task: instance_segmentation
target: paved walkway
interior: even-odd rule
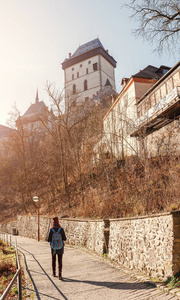
[[[27,281],[29,282],[26,287],[27,293],[32,299],[40,299],[45,300],[49,299],[82,300],[104,300],[108,299],[115,300],[119,299],[124,300],[139,300],[152,299],[163,300],[170,299],[177,300],[178,297],[165,293],[158,289],[148,284],[139,282],[133,279],[123,272],[117,269],[112,267],[97,257],[85,251],[69,247],[69,246],[65,248],[65,253],[63,259],[63,281],[59,281],[57,277],[52,277],[50,249],[48,242],[38,242],[32,239],[17,236],[18,247],[24,257]]]

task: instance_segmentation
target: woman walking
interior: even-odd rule
[[[64,241],[66,241],[66,236],[63,228],[61,227],[60,226],[59,222],[58,217],[54,217],[53,220],[52,228],[50,230],[48,236],[48,242],[50,242],[51,251],[52,259],[52,274],[55,278],[56,274],[56,254],[58,258],[58,276],[59,280],[62,280],[62,259],[64,252]]]

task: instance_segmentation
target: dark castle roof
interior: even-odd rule
[[[116,67],[116,62],[113,57],[108,54],[108,50],[107,52],[98,38],[95,39],[89,42],[78,47],[78,48],[73,54],[73,55],[68,58],[66,58],[62,64],[62,68],[63,70],[77,63],[92,57],[96,55],[100,54],[106,59],[115,67]]]
[[[42,101],[38,102],[35,102],[37,103],[31,104],[31,105],[24,114],[23,117],[34,115],[36,115],[41,114],[45,112],[47,108],[44,102]]]
[[[112,86],[109,80],[110,79],[107,79],[105,85],[106,86]]]
[[[161,66],[158,70],[160,70],[162,73],[162,70],[164,70],[163,73],[164,76],[161,76],[161,77],[147,92],[139,99],[137,103],[139,103],[149,94],[162,82],[167,78],[168,78],[169,75],[180,66],[180,61],[178,61],[178,63],[176,65],[171,68],[165,66]],[[167,72],[164,72],[165,71]]]
[[[89,42],[78,47],[78,48],[71,57],[73,57],[78,56],[84,53],[97,48],[100,47],[105,50],[102,44],[98,38],[95,39]]]
[[[151,65],[148,65],[148,66],[131,77],[137,78],[154,79],[160,79],[169,69],[170,71],[170,68],[166,66],[160,66],[160,68],[155,67]]]

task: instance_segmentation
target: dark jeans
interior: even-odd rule
[[[56,275],[56,256],[58,256],[58,276],[61,276],[62,268],[62,258],[63,254],[55,254],[53,255],[52,253],[52,265],[53,275]]]

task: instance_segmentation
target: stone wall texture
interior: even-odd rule
[[[163,278],[165,277],[172,276],[173,272],[173,246],[174,242],[173,223],[173,214],[166,214],[164,215],[159,215],[148,217],[144,217],[116,220],[110,220],[110,232],[109,257],[117,261],[124,266],[146,274],[153,277],[159,276]]]
[[[94,251],[99,254],[103,254],[104,244],[104,221],[102,220],[88,220],[62,219],[61,221],[61,225],[64,229],[66,233],[67,238],[67,242],[72,245],[74,245],[86,247],[91,250]]]
[[[174,212],[173,217],[173,229],[174,235],[173,252],[173,273],[175,274],[180,271],[180,211],[176,211],[178,212]]]
[[[64,228],[66,235],[68,244],[86,247],[91,250],[99,254],[103,254],[104,244],[104,221],[102,220],[65,219],[60,219],[60,225]],[[38,220],[37,216],[23,216],[19,215],[17,218],[17,222],[10,223],[6,224],[0,224],[0,230],[9,234],[13,234],[13,228],[16,228],[18,234],[22,236],[29,237],[34,239],[38,239]],[[46,240],[48,235],[49,230],[52,226],[52,218],[49,218],[40,216],[40,240]]]
[[[109,258],[117,262],[122,266],[153,277],[158,277],[164,279],[175,274],[180,271],[180,211],[165,213],[147,216],[119,219],[102,220],[72,219],[60,219],[60,223],[66,232],[67,244],[85,247],[101,255],[105,250]],[[18,216],[16,222],[5,224],[0,224],[0,231],[13,234],[15,227],[19,235],[37,239],[38,225],[37,216]],[[40,239],[45,241],[52,224],[52,218],[44,217],[40,216]]]

